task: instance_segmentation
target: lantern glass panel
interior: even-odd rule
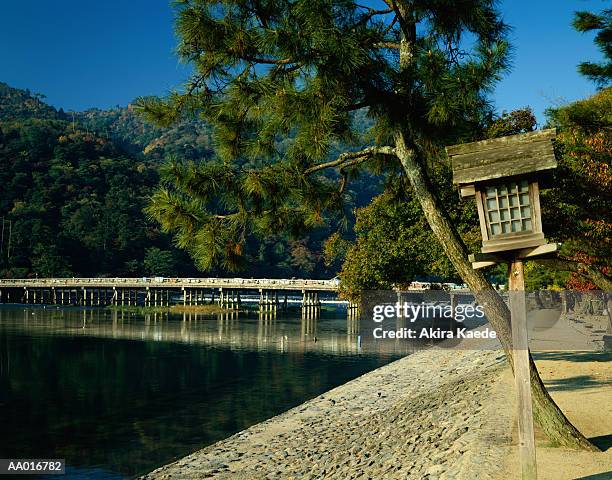
[[[529,184],[527,180],[511,182],[500,185],[486,187],[484,193],[485,199],[484,203],[488,230],[491,236],[503,235],[513,233],[523,233],[532,232],[533,228],[531,203],[530,205]]]

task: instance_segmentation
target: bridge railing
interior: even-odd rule
[[[189,278],[167,277],[137,277],[133,278],[119,277],[106,277],[78,278],[67,278],[9,279],[0,279],[0,286],[45,286],[49,287],[58,286],[77,286],[107,285],[114,286],[141,285],[186,287],[190,286],[199,287],[219,287],[230,286],[234,288],[270,288],[274,287],[285,288],[293,286],[297,288],[304,287],[330,289],[337,289],[339,282],[335,279],[329,280],[307,279],[256,279],[234,278]]]

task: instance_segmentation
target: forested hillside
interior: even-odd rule
[[[154,225],[146,221],[142,212],[148,191],[159,181],[155,165],[144,157],[134,157],[109,140],[87,132],[81,125],[68,120],[66,114],[57,111],[26,91],[18,90],[2,85],[0,101],[0,181],[3,190],[0,196],[1,237],[0,275],[7,276],[138,275],[150,272],[168,273],[185,266],[185,257],[169,246],[169,239],[161,236]]]
[[[203,122],[195,120],[186,120],[177,125],[167,128],[160,128],[146,122],[134,112],[132,105],[125,107],[117,107],[108,110],[92,109],[75,113],[76,121],[88,131],[92,132],[101,137],[110,139],[132,154],[144,154],[150,159],[160,160],[169,156],[174,156],[189,160],[197,160],[210,158],[214,154],[211,142],[211,127]]]
[[[28,90],[15,89],[0,81],[0,121],[5,122],[15,120],[24,120],[32,118],[61,119],[66,116],[61,110],[59,111],[43,102],[44,95],[34,94]]]
[[[167,130],[145,123],[130,107],[67,113],[45,104],[43,96],[0,83],[0,248],[0,277],[54,276],[84,276],[199,275],[187,253],[172,246],[170,237],[161,233],[156,223],[147,219],[143,211],[151,194],[159,181],[158,169],[167,157],[206,163],[213,155],[209,125],[197,120],[185,121]],[[285,236],[271,236],[265,239],[248,239],[249,249],[240,276],[302,276],[331,277],[336,272],[324,265],[321,245],[330,232],[320,229],[312,232],[308,238],[292,239]],[[355,202],[365,204],[376,191],[376,182],[364,181],[365,187]],[[214,267],[207,274],[223,275],[231,273]]]

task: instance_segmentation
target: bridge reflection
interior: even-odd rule
[[[359,318],[355,316],[326,316],[322,318],[317,315],[290,316],[278,315],[274,312],[254,312],[226,311],[212,315],[187,312],[181,314],[165,312],[138,313],[127,310],[109,310],[96,308],[72,309],[32,307],[13,308],[0,308],[0,329],[29,330],[38,330],[46,335],[79,336],[97,337],[121,340],[177,342],[240,350],[291,352],[313,352],[338,355],[377,354],[405,355],[421,349],[422,345],[413,344],[403,341],[374,342],[363,338],[359,335]]]

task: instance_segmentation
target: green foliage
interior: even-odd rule
[[[610,85],[612,78],[612,9],[605,9],[601,13],[597,14],[591,12],[583,11],[576,12],[574,18],[573,25],[576,30],[583,33],[595,31],[596,33],[594,41],[598,48],[604,56],[604,60],[600,63],[588,62],[581,63],[578,67],[578,71],[596,84],[600,88]]]
[[[557,145],[558,167],[554,173],[552,188],[542,191],[543,224],[544,230],[553,239],[564,242],[564,254],[572,258],[605,267],[610,265],[612,226],[612,144],[610,133],[612,126],[612,88],[606,88],[590,98],[548,111],[550,125],[558,129]]]
[[[349,223],[355,197],[347,185],[372,173],[387,183],[409,188],[396,180],[401,167],[396,157],[383,149],[355,153],[364,146],[383,147],[390,143],[393,131],[400,128],[409,134],[411,145],[419,145],[428,163],[440,162],[440,146],[482,136],[481,126],[492,113],[486,96],[507,65],[509,48],[505,39],[506,27],[499,18],[494,1],[474,0],[457,3],[427,1],[398,2],[378,10],[347,0],[297,0],[293,2],[250,0],[244,2],[184,0],[177,3],[178,55],[194,69],[184,88],[163,99],[143,98],[136,104],[146,117],[164,126],[174,125],[193,115],[211,123],[217,160],[205,163],[173,161],[164,169],[163,185],[154,195],[147,213],[161,224],[163,231],[174,234],[178,245],[189,250],[201,268],[238,268],[249,256],[250,238],[289,234],[292,238],[327,225],[341,232]],[[403,38],[412,43],[410,66],[400,64],[398,52]],[[366,115],[368,128],[364,133],[358,118]],[[324,164],[339,155],[339,145],[344,153],[335,163]]]
[[[3,119],[0,123],[0,182],[2,189],[0,200],[0,220],[2,231],[0,243],[0,276],[141,275],[145,248],[156,246],[168,248],[169,239],[160,234],[155,225],[147,223],[143,211],[147,193],[159,182],[156,166],[139,157],[128,154],[111,141],[87,132],[78,124],[63,120],[58,112],[27,92],[3,86],[0,103],[3,107]],[[181,267],[183,271],[193,271],[183,258]]]
[[[348,252],[352,244],[349,240],[342,238],[339,232],[334,232],[325,242],[323,251],[325,264],[329,266],[341,263],[345,261]]]
[[[97,135],[111,140],[125,150],[134,155],[144,153],[149,160],[161,160],[168,156],[177,156],[181,158],[193,160],[211,158],[213,150],[210,125],[198,119],[185,120],[169,128],[159,128],[143,120],[141,116],[135,113],[133,105],[127,107],[117,107],[109,110],[91,109],[81,112],[75,112],[75,118],[84,129]]]
[[[493,121],[486,129],[486,138],[494,138],[528,132],[535,130],[536,124],[536,119],[530,107],[525,107],[525,108],[515,110],[509,113],[504,111],[501,116]]]
[[[528,291],[534,291],[546,289],[559,289],[564,288],[570,275],[566,272],[555,270],[539,265],[533,262],[527,262],[525,265],[525,289]]]
[[[324,178],[318,179],[305,176],[291,169],[285,170],[284,166],[274,165],[259,169],[251,168],[230,168],[220,162],[198,163],[171,161],[162,168],[162,180],[166,185],[155,193],[147,210],[148,214],[159,221],[164,231],[174,232],[177,245],[189,251],[193,256],[199,268],[207,270],[217,267],[228,269],[237,269],[244,258],[242,251],[250,231],[260,235],[277,234],[287,230],[296,238],[310,228],[315,228],[323,225],[323,211],[338,197],[319,195],[333,186]],[[214,261],[218,259],[224,259],[219,265]],[[255,220],[250,214],[257,213]]]
[[[355,231],[357,236],[356,241],[348,248],[340,274],[342,293],[345,298],[356,299],[361,291],[371,289],[387,289],[397,287],[406,287],[412,280],[458,280],[457,274],[435,237],[422,213],[420,204],[405,186],[389,185],[385,193],[375,198],[371,205],[357,210]],[[450,167],[444,163],[439,163],[432,171],[432,178],[443,202],[452,214],[452,219],[457,229],[471,249],[475,250],[479,244],[480,234],[474,202],[460,200],[451,182]]]
[[[172,277],[176,275],[177,271],[176,260],[172,251],[166,250],[162,250],[156,247],[149,247],[146,251],[143,263],[145,274],[151,276],[155,276]]]
[[[0,82],[0,119],[4,122],[19,120],[24,120],[43,117],[49,119],[65,119],[65,114],[44,103],[44,96],[39,94],[34,94],[28,90],[16,89],[11,87],[5,83]]]
[[[65,277],[70,276],[71,272],[70,267],[67,263],[66,259],[59,253],[57,246],[53,244],[51,245],[39,243],[34,246],[32,253],[32,270],[41,277]]]
[[[170,244],[170,238],[159,231],[157,225],[148,222],[142,210],[159,180],[160,157],[173,153],[203,166],[210,155],[210,127],[202,120],[186,120],[168,130],[148,125],[129,107],[71,113],[65,121],[62,114],[26,92],[1,85],[0,103],[3,115],[11,121],[0,121],[0,181],[4,182],[0,201],[0,221],[4,218],[5,233],[0,245],[0,276],[30,276],[115,275],[138,276],[153,274],[167,276],[171,274],[194,275],[197,271],[188,255]],[[324,264],[320,253],[327,230],[316,230],[307,238],[291,240],[286,235],[268,236],[264,239],[247,238],[248,252],[239,258],[246,276],[328,276],[332,274]],[[366,175],[363,190],[356,199],[358,204],[366,203],[377,189],[377,183]],[[256,182],[251,182],[251,188],[256,188]],[[221,268],[215,274],[226,273]]]

